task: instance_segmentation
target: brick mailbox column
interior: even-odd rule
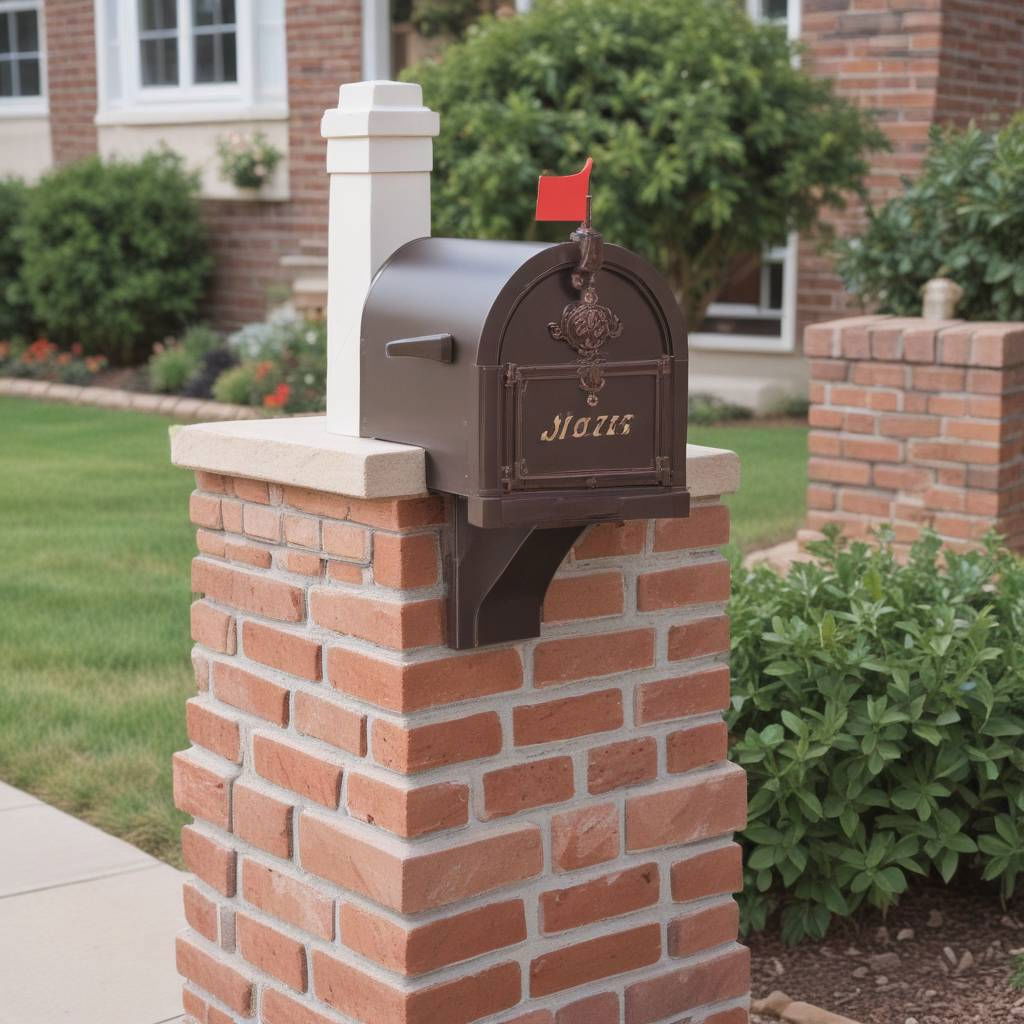
[[[329,435],[321,418],[181,427],[173,437],[174,462],[198,471],[191,509],[200,553],[193,566],[196,695],[186,706],[192,748],[175,756],[175,802],[196,820],[183,830],[188,930],[177,947],[187,1019],[204,1024],[471,1024],[655,1024],[742,1024],[747,1020],[748,954],[736,941],[740,851],[731,834],[744,823],[746,794],[743,770],[728,762],[723,710],[729,701],[728,565],[716,549],[728,539],[727,511],[718,498],[738,484],[735,455],[691,446],[688,472],[695,503],[691,519],[592,526],[580,539],[548,591],[541,638],[459,653],[445,647],[440,549],[447,526],[444,499],[424,494],[421,450]]]
[[[900,549],[918,537],[924,527],[932,527],[951,548],[970,548],[989,528],[1004,533],[1013,548],[1024,549],[1024,323],[978,323],[869,316],[816,325],[805,332],[805,352],[811,359],[810,451],[807,525],[815,530],[836,521],[849,536],[861,536],[880,523],[892,523]]]

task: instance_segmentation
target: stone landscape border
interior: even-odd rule
[[[226,421],[263,418],[266,414],[259,408],[224,403],[175,395],[163,395],[100,387],[79,386],[18,378],[0,378],[0,397],[17,397],[125,411],[136,411],[163,415],[182,422]]]

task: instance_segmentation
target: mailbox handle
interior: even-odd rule
[[[454,356],[454,340],[452,335],[445,333],[390,341],[385,344],[385,353],[388,358],[406,357],[426,359],[442,363],[452,363]]]

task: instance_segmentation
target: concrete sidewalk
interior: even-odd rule
[[[0,782],[0,1024],[166,1024],[183,1019],[180,999],[181,983],[174,966],[174,937],[185,925],[181,907],[182,874],[131,846]]]

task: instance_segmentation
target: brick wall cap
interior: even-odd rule
[[[171,461],[175,466],[214,473],[270,481],[275,483],[360,498],[386,498],[419,495],[426,491],[424,450],[419,447],[329,433],[325,416],[208,423],[171,427]],[[687,445],[687,484],[693,498],[717,496],[736,492],[740,483],[740,463],[735,452],[698,445]]]

